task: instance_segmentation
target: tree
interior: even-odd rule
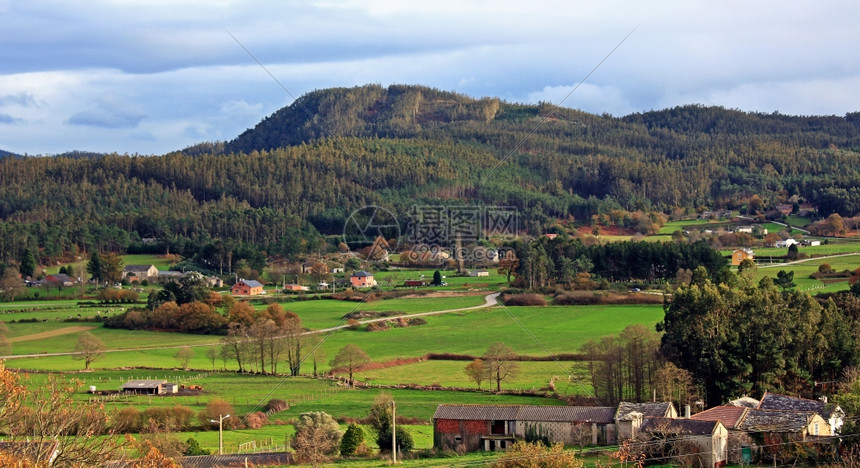
[[[106,347],[102,340],[88,332],[82,332],[79,336],[74,348],[75,353],[72,357],[77,360],[83,360],[85,363],[85,369],[89,369],[92,362],[102,357],[106,349]]]
[[[496,391],[499,392],[502,381],[514,378],[517,376],[519,368],[518,363],[512,360],[515,356],[514,350],[502,343],[494,343],[487,351],[483,357],[484,364],[486,372],[490,379],[496,383]]]
[[[785,270],[781,270],[777,274],[777,278],[774,280],[774,284],[779,287],[783,291],[794,289],[796,285],[793,280],[794,278],[794,271],[786,272]]]
[[[357,370],[370,361],[370,357],[359,347],[352,344],[348,344],[340,349],[333,359],[329,362],[332,369],[343,369],[348,372],[350,385],[354,387],[353,373]]]
[[[69,381],[52,376],[37,385],[25,381],[21,374],[11,372],[0,362],[0,429],[4,434],[4,441],[57,441],[56,457],[50,467],[103,466],[110,460],[115,458],[118,451],[126,444],[119,435],[119,431],[107,425],[110,420],[102,405],[88,402],[75,397],[84,383],[78,380]],[[14,464],[1,466],[30,467],[50,466],[48,462],[54,455],[53,451],[32,451],[26,461],[17,456]]]
[[[364,444],[365,434],[361,426],[355,423],[350,423],[341,440],[340,447],[341,455],[347,456],[355,454],[358,449]]]
[[[208,346],[205,352],[206,357],[211,361],[212,365],[212,369],[214,372],[216,365],[216,360],[222,355],[221,351],[219,347],[213,346]]]
[[[195,351],[189,346],[182,346],[177,352],[174,357],[176,358],[179,364],[183,369],[187,369],[190,361],[194,357]]]
[[[4,302],[10,302],[25,289],[24,282],[15,268],[10,266],[4,267],[0,265],[0,287],[0,295]]]
[[[799,250],[797,246],[797,244],[791,244],[788,248],[787,258],[792,261],[797,260],[799,254]]]
[[[25,277],[34,277],[36,270],[36,260],[31,250],[28,248],[24,250],[24,251],[22,256],[20,260],[20,265],[19,270],[21,274]]]
[[[482,382],[484,378],[487,374],[487,370],[482,359],[475,359],[464,368],[464,371],[470,379],[474,381],[480,390]]]
[[[376,441],[381,452],[390,451],[393,443],[392,436],[392,427],[394,424],[394,407],[395,403],[390,393],[380,393],[375,399],[367,417],[368,423],[376,434]],[[411,451],[414,446],[414,442],[410,433],[401,426],[396,426],[396,442],[398,447],[398,451]]]
[[[434,286],[441,286],[442,284],[442,276],[439,270],[436,270],[433,275],[433,279],[431,284]]]
[[[202,302],[210,298],[210,293],[205,276],[198,272],[191,272],[176,281],[172,279],[163,284],[162,298],[165,302],[172,300],[180,305],[193,302]]]
[[[306,463],[316,466],[326,463],[339,452],[342,434],[339,429],[339,425],[331,416],[324,412],[311,412],[301,414],[298,420],[294,423],[295,433],[292,439],[292,446],[295,451],[296,460],[300,463]]]
[[[90,274],[92,280],[95,280],[97,284],[100,283],[103,278],[102,275],[103,270],[101,264],[101,255],[97,252],[93,252],[91,255],[86,267],[86,271]]]

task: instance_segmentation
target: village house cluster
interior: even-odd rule
[[[499,405],[439,405],[433,417],[434,448],[445,450],[476,451],[495,451],[508,449],[516,440],[538,437],[565,444],[596,446],[607,446],[629,441],[635,451],[635,443],[649,444],[656,440],[683,440],[699,460],[700,466],[720,466],[752,459],[763,447],[761,441],[811,441],[838,433],[845,413],[838,406],[822,401],[805,399],[767,392],[760,401],[747,397],[691,415],[689,405],[681,417],[671,402],[638,403],[622,402],[616,407]]]

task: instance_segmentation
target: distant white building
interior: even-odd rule
[[[778,241],[774,244],[774,247],[779,248],[785,248],[801,243],[796,240],[792,238],[787,239]]]

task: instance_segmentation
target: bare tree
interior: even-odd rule
[[[330,362],[331,369],[342,369],[348,371],[350,385],[354,387],[353,373],[362,366],[370,361],[370,357],[359,347],[352,344],[348,344],[339,350],[335,356]]]
[[[17,270],[13,267],[7,267],[0,270],[0,295],[3,301],[10,302],[14,300],[15,296],[21,293],[24,289],[24,282]]]
[[[188,369],[189,364],[190,360],[194,357],[194,350],[189,346],[182,346],[177,352],[175,356],[180,365],[184,369]]]
[[[484,365],[489,378],[496,383],[496,392],[500,391],[501,382],[508,379],[513,379],[518,375],[519,369],[517,362],[513,360],[515,353],[511,348],[502,343],[494,343],[483,356]]]
[[[106,347],[102,340],[87,331],[80,334],[78,341],[77,341],[73,350],[77,353],[72,356],[75,360],[83,360],[85,363],[85,369],[89,369],[92,362],[93,362],[103,356]]]

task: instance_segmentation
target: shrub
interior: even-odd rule
[[[283,411],[289,408],[288,404],[285,400],[279,399],[270,399],[265,406],[265,410],[270,413],[273,413]]]
[[[198,419],[203,427],[217,430],[219,417],[226,415],[234,415],[229,418],[222,420],[225,427],[233,429],[240,428],[242,423],[240,418],[235,416],[235,411],[231,404],[225,400],[217,398],[208,402],[206,408],[198,413]]]
[[[341,440],[340,449],[342,455],[354,455],[359,448],[364,443],[365,435],[363,429],[358,424],[352,423],[348,427]]]
[[[211,451],[207,449],[203,449],[195,438],[192,437],[186,440],[186,448],[183,455],[189,456],[210,455]]]
[[[116,432],[121,433],[135,433],[140,432],[141,426],[141,413],[136,407],[128,407],[120,410],[114,415],[113,422],[113,426]]]
[[[406,429],[401,426],[396,426],[396,441],[399,452],[410,452],[414,447],[414,441],[410,433]],[[376,440],[381,452],[390,452],[392,445],[392,435],[389,427],[389,430],[379,433]]]
[[[245,423],[248,429],[258,429],[265,425],[268,421],[268,417],[265,413],[261,412],[254,412],[247,415],[245,419]]]
[[[541,295],[533,293],[523,293],[525,294],[508,295],[504,295],[502,299],[505,305],[510,306],[546,306],[546,299]]]

